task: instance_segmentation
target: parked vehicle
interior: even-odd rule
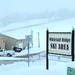
[[[13,50],[16,52],[21,52],[22,50],[22,48],[14,47],[13,46]]]
[[[10,50],[0,49],[0,56],[9,56],[7,57],[14,55],[16,53],[12,50]]]

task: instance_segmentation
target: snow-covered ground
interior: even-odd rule
[[[30,74],[35,75],[39,75],[37,74],[42,75],[67,75],[67,67],[70,66],[72,65],[69,65],[68,63],[72,64],[71,63],[71,57],[69,58],[70,57],[66,58],[68,57],[64,58],[63,56],[55,55],[50,54],[49,57],[49,70],[46,70],[46,60],[45,53],[41,55],[40,58],[41,59],[38,59],[38,55],[36,55],[32,57],[30,57],[31,60],[35,60],[36,61],[31,61],[30,60],[29,65],[28,67],[28,62],[23,61],[12,63],[14,64],[6,64],[8,65],[1,64],[0,67],[0,75],[16,75],[14,74],[21,75],[32,75]],[[17,60],[26,59],[27,61],[27,58],[22,58],[8,57],[0,57],[0,61],[5,60]],[[40,49],[38,48],[37,47],[36,51],[32,52],[32,53],[36,52],[34,53],[39,52]],[[30,50],[32,50],[36,49],[34,48],[32,49]],[[73,63],[73,65],[71,66],[73,66],[75,63]],[[43,56],[44,54],[44,58]],[[58,58],[59,57],[61,58]]]
[[[22,61],[24,62],[19,62],[11,64],[6,65],[2,64],[0,66],[0,75],[7,75],[5,74],[10,75],[16,75],[14,74],[21,75],[32,75],[30,74],[35,75],[39,75],[37,74],[42,75],[67,75],[67,70],[68,62],[63,62],[59,61],[49,60],[49,70],[46,70],[46,62],[45,58],[38,60],[35,62],[30,62],[29,64],[30,64],[28,68],[28,64],[27,62]],[[70,61],[70,63],[71,63],[71,62]]]

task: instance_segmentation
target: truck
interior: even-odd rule
[[[11,50],[0,49],[0,56],[8,56],[9,57],[15,54],[15,51]]]
[[[22,50],[22,48],[14,47],[13,46],[13,50],[16,52],[21,52]]]

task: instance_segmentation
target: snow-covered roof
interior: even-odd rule
[[[75,29],[75,18],[71,18],[73,19],[68,19],[55,22],[51,23],[49,23],[46,25],[44,26],[48,26],[47,27],[50,31],[51,32],[71,32],[74,27]]]
[[[18,39],[24,39],[25,37],[25,35],[30,35],[31,34],[31,30],[41,30],[39,29],[41,28],[37,29],[36,25],[37,27],[39,24],[39,26],[43,24],[48,22],[49,19],[36,19],[34,20],[28,20],[24,22],[17,23],[13,23],[1,28],[0,27],[0,32],[4,34],[12,37]],[[35,28],[34,29],[34,27],[35,27]]]
[[[28,28],[32,26],[34,27],[35,26],[48,22],[49,19],[36,19],[32,20],[27,20],[24,22],[13,23],[1,28],[0,27],[0,31],[4,32],[10,30],[8,31],[20,30],[18,29]]]
[[[73,19],[68,19],[54,22],[49,22],[49,19],[43,19],[31,20],[19,23],[14,23],[1,28],[0,27],[0,32],[4,34],[12,37],[18,39],[24,39],[25,37],[25,35],[30,35],[31,34],[31,30],[33,30],[35,33],[35,31],[39,31],[39,33],[42,29],[42,31],[48,29],[49,29],[50,32],[71,32],[74,27],[75,29],[75,18],[71,18]]]

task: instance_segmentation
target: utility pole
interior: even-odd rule
[[[38,36],[38,46],[40,49],[40,41],[39,32],[37,32]]]

